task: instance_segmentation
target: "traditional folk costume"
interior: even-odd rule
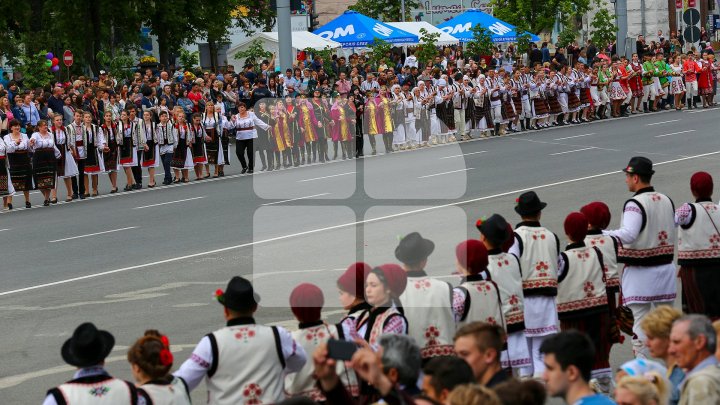
[[[629,65],[632,75],[632,76],[629,80],[629,86],[632,93],[632,97],[639,98],[643,98],[644,94],[643,71],[643,67],[641,63],[637,62],[631,62]]]
[[[713,68],[711,63],[706,60],[701,59],[697,61],[699,67],[698,82],[698,95],[702,96],[713,95]]]
[[[448,87],[445,79],[440,79],[438,82],[437,93],[435,97],[436,113],[440,126],[440,130],[436,135],[440,137],[439,143],[445,143],[449,140],[449,135],[455,131],[454,110],[452,103],[452,90]]]
[[[204,127],[206,134],[212,139],[205,144],[207,155],[208,164],[223,166],[229,164],[228,148],[227,121],[223,115],[215,111],[210,117],[204,112],[201,118],[201,124]]]
[[[545,90],[547,86],[546,81],[539,77],[537,79],[530,82],[529,85],[529,96],[533,106],[533,117],[535,120],[535,124],[534,128],[537,129],[547,126],[545,121],[549,116],[549,109]]]
[[[255,153],[253,145],[254,140],[258,138],[257,127],[266,130],[270,129],[269,125],[256,116],[254,112],[247,111],[247,117],[242,117],[238,114],[236,117],[234,124],[236,136],[236,144],[240,144],[240,146],[236,148],[236,154],[244,170],[247,168],[251,173],[254,169],[254,157]],[[245,161],[245,154],[247,154],[248,162]],[[241,146],[246,142],[246,147]]]
[[[187,385],[181,378],[170,376],[168,379],[149,382],[137,387],[138,394],[139,398],[144,398],[146,405],[158,405],[162,404],[183,405],[191,405],[191,399]]]
[[[591,106],[593,102],[591,91],[591,76],[583,72],[578,72],[578,83],[576,87],[580,101],[580,109],[585,109]]]
[[[518,224],[515,230],[515,241],[509,252],[518,257],[520,261],[520,267],[523,271],[524,315],[526,330],[526,334],[533,364],[533,375],[537,376],[543,372],[544,366],[539,349],[545,337],[559,332],[556,303],[555,298],[557,294],[557,270],[559,250],[559,240],[555,234],[534,221],[526,221]],[[516,212],[522,216],[535,214],[544,208],[546,204],[540,201],[535,192],[528,192],[521,195],[515,208]]]
[[[171,163],[171,167],[177,169],[192,169],[194,166],[192,156],[191,147],[192,138],[187,124],[180,124],[176,122],[173,126],[173,136],[176,141]]]
[[[613,70],[611,76],[611,80],[609,93],[609,97],[611,101],[618,101],[625,100],[627,96],[626,92],[625,92],[621,83],[622,73],[619,68],[617,70]]]
[[[196,165],[205,165],[208,161],[207,156],[207,152],[205,146],[206,141],[205,138],[207,134],[204,127],[200,123],[200,125],[189,124],[188,127],[190,136],[192,140],[192,144],[191,147],[193,163]]]
[[[318,122],[314,112],[314,108],[311,102],[304,97],[299,99],[297,104],[298,116],[298,126],[302,135],[303,135],[305,147],[305,152],[307,155],[307,163],[311,163],[311,154],[312,156],[312,161],[317,161],[317,142],[319,138],[318,133]]]
[[[559,78],[556,76],[554,77],[550,76],[546,82],[545,93],[548,105],[549,113],[554,123],[558,115],[562,114],[563,110],[559,100],[559,89],[561,86]]]
[[[561,113],[566,114],[570,112],[569,107],[569,97],[568,99],[569,88],[568,77],[563,74],[559,72],[555,75],[556,81],[556,94],[558,102],[561,108]],[[561,123],[564,121],[560,121]]]
[[[275,165],[274,152],[271,144],[272,140],[271,129],[264,129],[260,127],[256,128],[258,136],[256,140],[258,153],[260,157],[262,165],[261,171],[265,170],[270,171],[275,169]],[[256,116],[264,123],[270,126],[270,114],[267,109],[263,111],[258,110]],[[278,159],[278,165],[280,162]]]
[[[612,345],[611,334],[611,319],[608,304],[608,293],[605,283],[603,256],[598,248],[588,246],[583,242],[588,228],[588,220],[582,213],[574,212],[567,216],[564,225],[566,233],[572,241],[561,254],[559,259],[557,309],[562,331],[575,329],[587,334],[593,341],[595,349],[595,359],[592,369],[592,377],[597,378],[603,388],[608,387],[608,392],[613,377],[609,362],[610,349]]]
[[[486,85],[484,76],[480,76],[474,85],[472,94],[471,95],[471,100],[468,104],[468,109],[465,116],[469,118],[469,123],[470,133],[476,132],[480,132],[483,137],[487,136],[487,132],[492,128],[492,118],[490,104],[489,93]]]
[[[31,148],[33,155],[32,159],[33,179],[35,189],[42,190],[51,190],[55,188],[57,173],[57,160],[60,156],[60,151],[55,147],[54,138],[49,132],[44,136],[37,132],[31,136],[35,143]]]
[[[392,141],[394,126],[393,115],[394,103],[383,94],[382,93],[376,97],[376,103],[377,107],[376,114],[377,125],[383,135],[383,140],[386,153],[392,152]]]
[[[148,150],[141,150],[141,167],[148,168],[155,168],[159,167],[160,163],[159,145],[156,141],[156,126],[154,122],[150,121],[143,121],[138,124],[139,132],[139,136],[143,139]]]
[[[299,372],[306,363],[306,354],[302,346],[298,344],[287,330],[278,326],[268,326],[257,324],[252,317],[229,319],[226,326],[203,337],[193,351],[192,355],[175,374],[186,381],[192,391],[204,378],[208,392],[208,404],[215,405],[280,403],[285,397],[284,386],[285,373]],[[221,304],[232,310],[243,310],[256,304],[255,294],[249,281],[241,277],[234,277],[229,283],[225,291],[218,295]]]
[[[511,81],[508,76],[504,76],[500,79],[502,80],[502,85],[504,88],[504,92],[501,97],[502,97],[502,116],[504,121],[506,121],[508,129],[512,130],[512,124],[517,117],[513,100],[513,89]]]
[[[642,103],[643,101],[643,107],[645,112],[649,111],[647,104],[648,101],[653,102],[658,95],[658,89],[655,85],[655,78],[656,70],[655,66],[651,60],[648,59],[643,62],[642,66],[642,70],[643,96]]]
[[[680,266],[680,276],[682,283],[683,312],[704,314],[714,321],[720,318],[720,305],[718,298],[720,283],[720,234],[720,206],[714,203],[710,199],[713,189],[713,179],[707,172],[697,172],[691,178],[691,191],[698,197],[694,203],[685,203],[675,211],[675,221],[679,225],[678,244],[678,262]]]
[[[120,120],[117,125],[117,136],[116,138],[119,149],[119,162],[122,167],[136,167],[138,164],[138,148],[144,146],[143,137],[139,136],[139,132],[136,124],[130,120],[128,124],[125,124]]]
[[[675,268],[672,263],[674,254],[677,231],[675,226],[673,204],[666,195],[656,192],[651,186],[637,191],[633,198],[625,203],[620,229],[603,233],[617,237],[622,244],[619,250],[618,261],[625,264],[622,276],[621,285],[623,296],[623,304],[628,306],[632,311],[634,319],[633,332],[633,346],[636,356],[648,357],[647,349],[644,345],[645,335],[639,324],[652,307],[662,304],[671,304],[676,297]],[[653,174],[652,163],[649,159],[642,157],[633,157],[624,171],[633,174]]]
[[[671,65],[672,73],[669,90],[671,94],[675,95],[676,94],[683,94],[686,90],[683,80],[682,66],[678,65]]]
[[[567,85],[566,89],[568,97],[568,112],[573,113],[579,112],[582,107],[583,109],[579,95],[582,81],[580,72],[574,69],[570,68],[570,72],[567,78]]]
[[[109,150],[107,152],[103,150],[103,158],[105,171],[108,173],[117,172],[119,168],[119,155],[117,139],[119,132],[118,134],[117,124],[113,123],[109,126],[105,123],[100,126],[103,133],[106,144]]]
[[[167,120],[166,124],[158,123],[155,130],[155,142],[159,147],[159,157],[164,169],[164,177],[163,184],[172,184],[172,176],[171,165],[176,141],[174,128],[171,122]]]
[[[403,107],[405,116],[403,124],[404,126],[406,140],[408,147],[415,148],[420,144],[420,139],[419,132],[416,128],[416,122],[420,116],[422,107],[419,101],[410,93],[406,91],[404,95]]]
[[[391,300],[382,306],[374,306],[362,313],[357,319],[355,324],[356,330],[346,336],[359,336],[369,343],[376,351],[379,347],[379,340],[382,335],[389,334],[408,334],[409,330],[408,320],[404,315],[404,311],[398,299],[403,293],[407,284],[407,277],[406,273],[400,266],[393,264],[386,264],[375,268],[368,273],[380,272],[387,288],[391,291]]]
[[[320,162],[325,162],[327,157],[328,145],[327,140],[330,136],[330,109],[324,100],[320,98],[314,97],[312,100],[312,107],[315,118],[315,120],[321,125],[316,129],[318,138],[317,141]]]
[[[77,164],[71,153],[71,139],[70,142],[65,127],[57,128],[53,126],[51,129],[53,136],[55,145],[60,152],[60,156],[57,160],[57,174],[58,178],[73,178],[77,176],[79,171]]]
[[[393,128],[394,128],[393,133],[392,147],[396,150],[405,148],[407,141],[407,137],[405,129],[405,118],[406,114],[405,105],[405,95],[401,92],[395,93],[396,89],[400,89],[400,85],[393,85],[391,90],[392,98],[391,104],[392,106]]]
[[[292,156],[291,152],[292,148],[292,136],[288,124],[287,115],[284,108],[279,108],[271,115],[268,123],[271,128],[271,147],[274,152],[276,165],[275,170],[279,169],[281,164],[286,168],[292,165]],[[280,159],[281,154],[283,159]]]
[[[2,138],[0,138],[0,197],[4,197],[13,196],[15,191],[12,183],[10,173],[9,171],[7,146]]]
[[[343,159],[346,159],[349,155],[348,146],[353,137],[353,129],[352,120],[355,114],[350,114],[343,101],[337,100],[333,105],[330,111],[330,120],[335,123],[331,128],[331,136],[334,148],[334,153],[333,160],[337,158],[338,152],[338,142],[341,142],[341,146]]]
[[[503,99],[505,91],[505,87],[500,78],[495,77],[487,78],[488,84],[488,90],[490,102],[490,109],[495,130],[494,135],[498,136],[504,133],[504,129],[500,126],[506,125],[507,121],[503,116]]]
[[[585,215],[590,225],[590,228],[584,241],[587,246],[599,249],[603,256],[604,274],[606,287],[609,293],[609,299],[608,304],[610,308],[611,317],[615,317],[618,304],[616,299],[616,295],[620,290],[620,267],[618,264],[618,257],[619,243],[618,239],[612,236],[603,234],[602,230],[606,229],[610,222],[611,216],[609,209],[606,204],[599,202],[593,202],[582,207],[580,211]]]
[[[435,102],[434,97],[430,91],[425,86],[424,82],[420,82],[418,85],[418,91],[420,107],[420,114],[416,118],[416,127],[418,134],[419,141],[421,146],[427,146],[433,132],[434,121],[438,120],[435,114]]]
[[[464,139],[467,133],[466,124],[467,120],[465,114],[467,109],[470,92],[470,87],[466,85],[464,81],[470,78],[466,76],[459,79],[460,75],[456,75],[456,82],[452,85],[453,89],[452,105],[454,112],[454,120],[457,138]]]

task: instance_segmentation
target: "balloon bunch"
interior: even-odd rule
[[[50,70],[53,72],[58,72],[60,68],[59,65],[59,60],[58,58],[54,56],[52,52],[48,52],[46,55],[46,59],[45,64],[48,68]]]

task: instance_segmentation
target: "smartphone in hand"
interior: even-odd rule
[[[328,357],[337,360],[350,361],[354,353],[358,350],[358,346],[354,343],[341,340],[331,339],[327,342],[328,353]]]

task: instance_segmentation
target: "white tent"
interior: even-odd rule
[[[437,41],[437,45],[441,46],[444,45],[452,45],[460,43],[458,39],[447,33],[424,21],[418,22],[389,22],[387,24],[405,31],[417,35],[420,39],[422,35],[419,30],[423,28],[430,33],[438,33],[440,36]]]
[[[245,64],[244,60],[237,60],[234,56],[237,52],[245,50],[250,47],[254,40],[260,40],[264,49],[272,53],[279,53],[278,32],[261,32],[230,48],[227,53],[228,64],[241,67]],[[303,50],[309,48],[319,50],[323,50],[327,48],[334,49],[341,48],[341,44],[334,41],[325,39],[308,31],[295,31],[291,33],[292,37],[292,45],[294,52]]]

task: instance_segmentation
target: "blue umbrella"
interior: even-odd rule
[[[355,11],[346,11],[341,15],[314,31],[315,34],[327,39],[341,43],[344,48],[365,47],[376,39],[380,39],[389,43],[403,45],[408,45],[417,44],[419,40],[417,36],[361,14]]]
[[[473,37],[472,27],[479,25],[490,31],[493,42],[513,42],[517,41],[517,36],[516,27],[479,10],[471,9],[462,14],[436,26],[436,27],[457,38],[462,42],[472,41]],[[530,34],[530,40],[535,43],[541,39],[534,34]]]

